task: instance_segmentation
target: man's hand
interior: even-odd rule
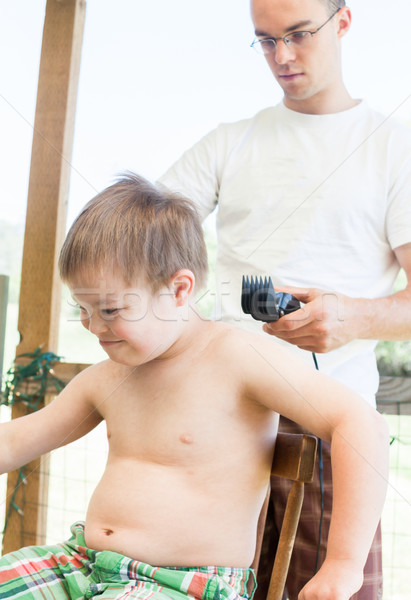
[[[358,337],[358,333],[356,325],[355,299],[349,297],[339,293],[315,289],[304,289],[293,287],[285,287],[278,291],[290,293],[303,303],[303,307],[299,310],[284,316],[275,322],[267,323],[262,327],[264,331],[308,351],[320,353],[325,353],[340,347]]]
[[[327,559],[318,572],[304,587],[298,595],[298,600],[349,600],[361,587],[363,580],[363,573],[353,561],[329,560]]]

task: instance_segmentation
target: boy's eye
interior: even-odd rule
[[[103,317],[107,317],[115,315],[118,311],[120,309],[114,308],[110,309],[101,309],[100,312]]]

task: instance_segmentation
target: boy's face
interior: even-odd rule
[[[146,283],[128,285],[122,278],[110,273],[102,272],[98,275],[89,273],[75,278],[68,283],[73,298],[80,308],[82,325],[97,337],[101,346],[113,361],[129,366],[136,366],[166,355],[178,338],[180,318],[172,289],[164,288],[154,294]]]

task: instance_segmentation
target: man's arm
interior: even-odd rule
[[[407,285],[405,289],[387,297],[375,299],[353,298],[338,293],[315,289],[302,290],[301,288],[288,287],[280,289],[294,294],[304,305],[301,310],[283,317],[276,322],[263,325],[263,330],[301,348],[312,352],[325,353],[340,347],[355,339],[371,339],[397,341],[411,339],[411,243],[400,246],[394,250],[397,260],[407,275]]]

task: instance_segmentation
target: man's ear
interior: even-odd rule
[[[194,290],[195,284],[195,275],[191,270],[187,269],[181,269],[172,276],[170,283],[170,287],[175,297],[176,301],[176,306],[182,306],[186,304],[192,294]]]
[[[341,38],[347,33],[350,28],[351,24],[351,10],[346,6],[341,8],[337,15],[338,21],[338,37]]]

